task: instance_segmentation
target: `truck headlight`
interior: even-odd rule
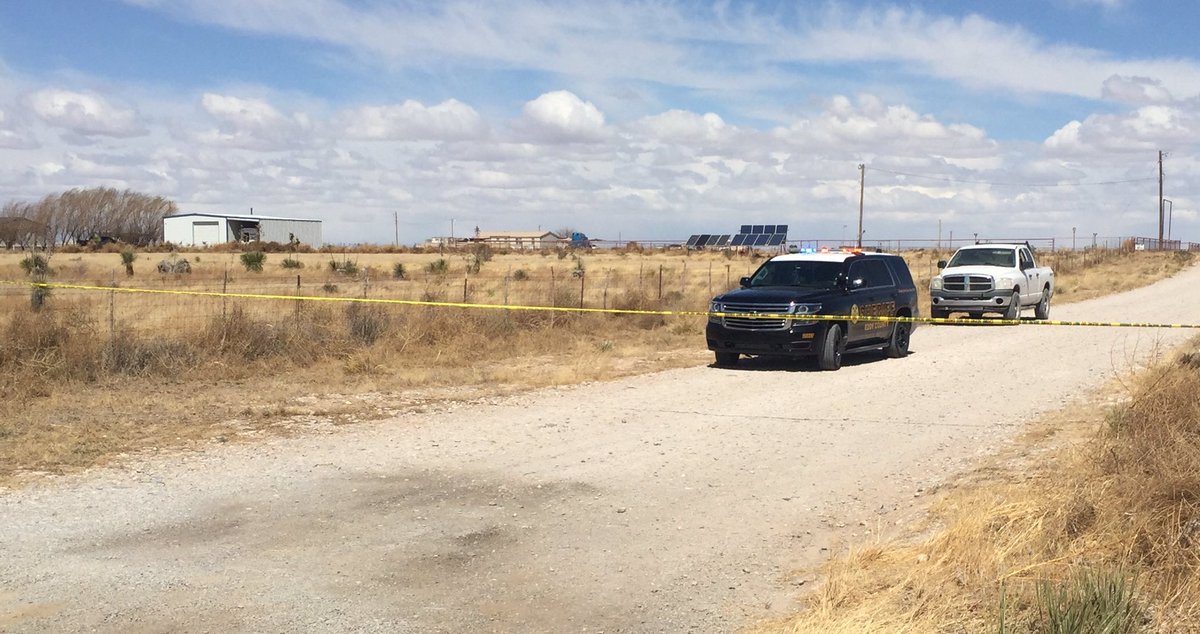
[[[943,286],[943,281],[941,277],[932,277],[930,284],[931,290],[942,290]]]
[[[1014,280],[1010,278],[1002,277],[995,280],[994,288],[998,290],[1011,290],[1014,286]]]
[[[721,302],[715,301],[711,301],[709,309],[709,321],[715,323],[721,322],[722,318],[719,316],[711,314],[712,313],[720,313],[724,312],[724,306]]]

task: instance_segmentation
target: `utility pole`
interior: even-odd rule
[[[1163,161],[1164,153],[1160,150],[1158,154],[1159,180],[1159,206],[1158,229],[1158,248],[1161,249],[1164,235],[1164,207],[1163,184]]]
[[[859,164],[858,168],[860,171],[860,198],[858,224],[857,248],[861,249],[862,245],[863,225],[863,210],[865,183],[865,164]]]

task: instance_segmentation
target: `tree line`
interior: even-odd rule
[[[48,195],[36,202],[11,201],[0,207],[0,244],[7,248],[49,247],[74,243],[85,244],[90,242],[119,241],[135,245],[146,245],[162,240],[162,221],[165,216],[178,212],[175,202],[159,196],[153,196],[129,190],[100,187],[88,189],[72,189],[61,193]]]

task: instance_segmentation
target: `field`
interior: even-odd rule
[[[127,275],[119,253],[59,253],[50,257],[51,282],[106,287],[300,296],[326,300],[257,299],[53,288],[44,309],[32,312],[21,253],[0,254],[0,278],[18,283],[0,285],[0,322],[8,343],[0,354],[4,401],[0,411],[0,483],[27,472],[62,472],[98,464],[129,451],[294,431],[317,419],[350,422],[380,417],[433,400],[466,400],[544,386],[578,383],[710,362],[703,341],[703,318],[692,316],[628,315],[348,303],[350,298],[676,311],[704,311],[709,298],[754,270],[761,256],[636,250],[617,252],[268,254],[261,273],[246,270],[237,252],[140,253]],[[1175,272],[1187,259],[1171,254],[1100,252],[1055,253],[1043,258],[1059,271],[1058,304],[1142,285]],[[916,251],[905,253],[927,306],[927,282],[946,253]],[[190,274],[161,274],[155,269],[160,260],[188,260]]]

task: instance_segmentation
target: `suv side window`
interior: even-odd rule
[[[900,257],[887,257],[886,259],[893,276],[896,280],[897,285],[907,289],[915,286],[913,279],[905,261]]]
[[[881,259],[874,258],[866,260],[862,260],[852,263],[849,269],[848,276],[849,280],[862,279],[863,283],[862,288],[889,286],[893,285],[892,277],[887,267]]]

